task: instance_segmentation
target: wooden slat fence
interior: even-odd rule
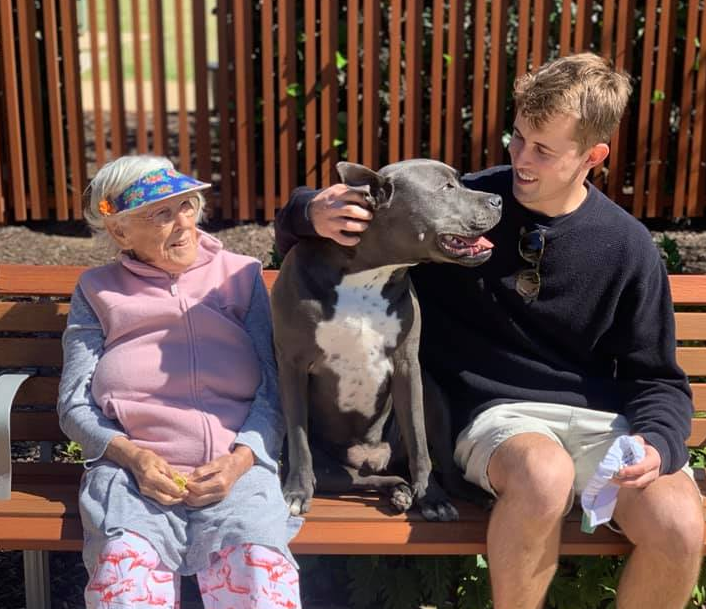
[[[213,184],[209,199],[216,216],[234,220],[271,219],[296,185],[324,186],[336,181],[335,163],[345,159],[377,167],[409,157],[432,156],[467,172],[507,161],[506,145],[513,117],[511,94],[513,80],[551,57],[589,49],[602,54],[634,77],[634,92],[625,120],[612,140],[612,156],[592,174],[596,185],[639,218],[702,217],[706,203],[706,5],[700,0],[669,0],[577,2],[566,0],[143,0],[0,0],[0,223],[53,218],[64,220],[80,218],[84,189],[99,165],[124,153],[168,154],[179,168]]]

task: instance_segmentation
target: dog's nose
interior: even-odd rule
[[[500,208],[502,205],[502,197],[498,195],[490,195],[488,198],[488,204],[492,207],[496,208]]]

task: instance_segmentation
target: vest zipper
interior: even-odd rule
[[[179,295],[178,294],[177,283],[176,283],[178,276],[174,275],[170,275],[170,291],[171,295],[175,297]]]

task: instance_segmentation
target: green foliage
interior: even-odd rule
[[[655,89],[652,96],[651,101],[652,104],[655,104],[664,100],[666,96],[664,91],[656,89]]]
[[[613,609],[615,605],[615,596],[618,580],[624,564],[624,559],[615,557],[580,557],[562,559],[557,572],[548,593],[548,606],[557,609]]]
[[[82,446],[78,442],[72,441],[68,441],[61,452],[61,454],[69,459],[70,461],[78,463],[83,463],[85,460],[82,453]]]
[[[451,556],[431,557],[364,556],[349,557],[347,563],[349,601],[351,609],[417,609],[421,607],[432,609],[492,609],[488,564],[482,554],[462,557]],[[615,609],[617,585],[626,561],[625,557],[592,556],[588,557],[562,557],[555,577],[548,592],[546,607],[550,609]],[[692,595],[690,607],[702,607],[706,601],[706,569],[704,569]]]
[[[280,269],[283,261],[283,257],[280,254],[275,245],[273,245],[270,251],[270,264],[266,267],[269,269]]]
[[[679,252],[676,240],[664,235],[658,244],[662,251],[662,256],[665,262],[667,270],[670,274],[679,274],[683,273],[683,261]]]

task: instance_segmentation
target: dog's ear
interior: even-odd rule
[[[342,182],[350,187],[359,189],[366,193],[366,199],[373,210],[385,207],[389,207],[394,190],[391,181],[387,178],[372,170],[360,164],[345,162],[338,162],[336,167]]]

